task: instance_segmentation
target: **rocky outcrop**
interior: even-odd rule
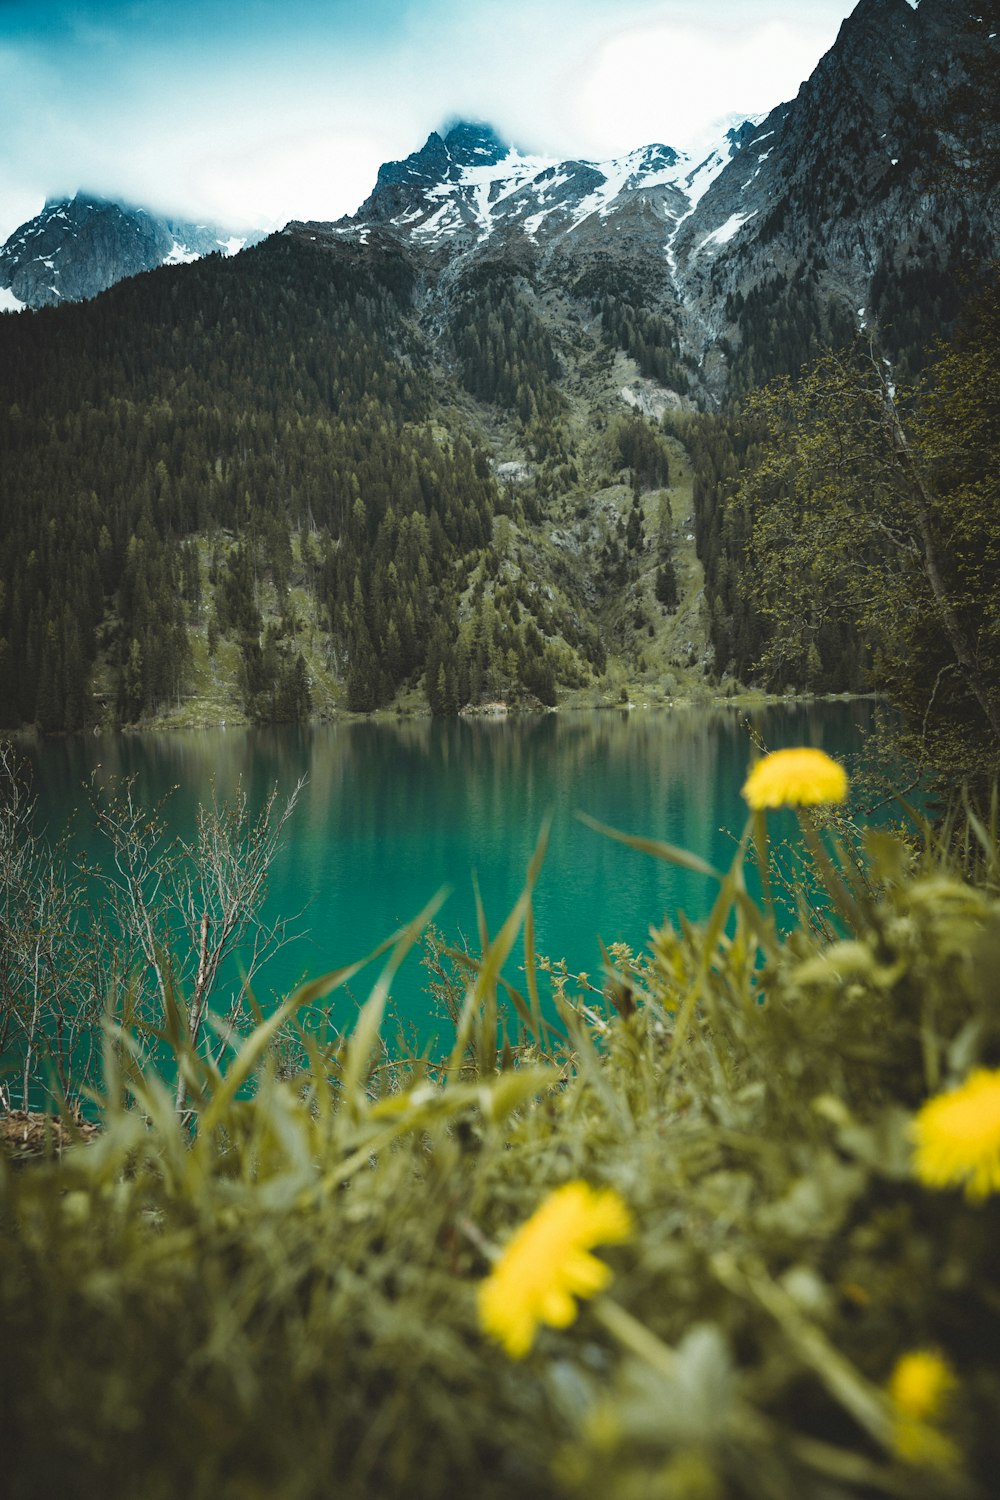
[[[1000,232],[1000,198],[969,171],[970,157],[983,141],[962,140],[966,120],[955,102],[977,88],[975,65],[992,48],[1000,78],[1000,46],[980,8],[962,0],[862,0],[795,99],[773,111],[750,136],[738,158],[720,174],[678,232],[675,247],[679,289],[686,306],[700,316],[706,339],[733,329],[732,303],[776,281],[809,272],[817,306],[834,299],[861,324],[880,319],[891,322],[901,283],[959,276],[962,261],[994,257]]]

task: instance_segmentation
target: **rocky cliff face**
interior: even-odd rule
[[[232,236],[217,227],[163,219],[143,210],[78,194],[73,199],[49,201],[39,216],[17,229],[0,250],[0,288],[9,289],[8,305],[34,308],[93,297],[122,279],[165,264],[190,260],[215,251],[231,255],[258,236]]]
[[[862,0],[795,100],[774,110],[747,140],[739,158],[723,171],[677,233],[678,288],[686,307],[700,315],[705,341],[739,327],[731,307],[762,289],[809,274],[818,304],[833,299],[859,320],[889,323],[903,310],[905,284],[957,276],[964,261],[995,256],[1000,232],[1000,200],[973,168],[975,155],[989,144],[989,130],[970,140],[969,95],[981,91],[982,63],[994,52],[995,77],[1000,77],[1000,45],[986,8],[957,0]],[[978,129],[991,107],[980,97]],[[993,147],[1000,127],[993,102]]]

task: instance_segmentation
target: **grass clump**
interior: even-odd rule
[[[451,1055],[386,1066],[380,1038],[394,971],[432,912],[384,945],[381,970],[350,1038],[323,1037],[301,1019],[358,964],[301,989],[217,1067],[190,1045],[183,1000],[170,996],[166,1026],[191,1110],[177,1114],[174,1086],[140,1065],[128,1034],[108,1028],[100,1137],[28,1168],[0,1157],[0,1390],[5,1492],[11,1496],[266,1497],[577,1497],[581,1500],[841,1500],[866,1496],[987,1497],[1000,1455],[1000,1272],[998,1268],[1000,1124],[1000,916],[987,828],[971,824],[979,875],[970,879],[940,842],[870,835],[860,859],[822,829],[816,796],[798,813],[825,891],[823,917],[780,938],[768,900],[751,901],[743,877],[749,846],[767,858],[766,812],[753,812],[706,924],[655,930],[647,955],[608,954],[602,985],[549,964],[550,996],[543,1005],[533,951],[531,885],[478,962],[456,955]],[[522,926],[528,953],[524,994],[505,985],[500,972]],[[690,862],[692,855],[633,839],[648,854]],[[495,1289],[512,1288],[514,1329]]]

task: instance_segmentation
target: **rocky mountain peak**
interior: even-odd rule
[[[372,202],[380,189],[390,188],[399,184],[437,183],[446,177],[451,157],[441,135],[435,131],[430,134],[422,147],[405,158],[385,163],[379,168],[375,189],[368,202]]]
[[[509,154],[510,148],[489,125],[458,121],[449,128],[444,136],[436,131],[430,133],[422,148],[403,159],[383,164],[378,172],[376,188],[361,212],[378,211],[378,193],[402,185],[419,188],[459,180],[465,169],[495,166]]]
[[[489,125],[459,121],[404,161],[383,168],[375,191],[355,216],[334,226],[334,234],[363,241],[377,225],[435,273],[457,274],[481,257],[542,275],[549,285],[596,283],[612,274],[585,270],[590,260],[619,263],[658,315],[678,321],[681,348],[699,368],[706,391],[720,392],[741,350],[780,330],[786,364],[875,317],[883,329],[897,327],[899,346],[919,344],[911,313],[904,327],[899,310],[920,295],[940,310],[943,288],[960,278],[964,262],[996,254],[1000,205],[962,170],[989,137],[1000,148],[995,95],[1000,53],[994,70],[982,53],[997,52],[996,0],[860,0],[833,44],[793,99],[763,116],[719,121],[714,140],[689,153],[656,143],[604,162],[531,156],[507,145]]]
[[[0,250],[0,288],[8,293],[4,301],[7,311],[22,307],[34,308],[90,298],[124,278],[167,264],[192,260],[211,253],[231,254],[263,237],[258,234],[235,235],[215,225],[194,223],[163,217],[140,207],[104,199],[91,193],[79,192],[72,198],[49,198],[38,216],[17,228]]]
[[[338,221],[333,233],[364,237],[372,226],[385,228],[422,250],[473,253],[498,232],[509,246],[513,235],[528,251],[590,242],[621,230],[631,245],[644,236],[655,242],[656,254],[662,259],[666,240],[694,202],[739,147],[747,122],[730,116],[713,147],[694,158],[661,142],[641,147],[623,156],[602,161],[554,158],[526,153],[508,143],[487,123],[457,122],[442,135],[433,132],[419,152],[381,167],[375,189],[355,215]]]
[[[830,308],[843,320],[892,319],[916,280],[945,282],[960,271],[961,258],[995,254],[1000,206],[961,171],[986,139],[1000,147],[996,90],[1000,69],[996,0],[861,0],[797,96],[760,118],[728,117],[717,124],[713,139],[688,152],[657,142],[607,160],[564,159],[521,151],[484,120],[450,120],[407,157],[381,166],[373,192],[355,215],[321,227],[327,240],[366,246],[372,230],[438,279],[485,257],[523,276],[525,267],[541,271],[550,285],[613,284],[607,265],[623,266],[656,315],[677,320],[685,353],[692,361],[751,342],[750,314],[768,330],[788,320],[804,355],[831,331]],[[142,210],[80,196],[52,202],[0,250],[0,287],[28,306],[93,295],[123,275],[238,244],[209,226],[177,225]],[[600,276],[586,267],[588,258],[603,262]],[[721,389],[726,372],[705,382]]]
[[[877,320],[885,336],[915,340],[912,310],[902,323],[900,310],[918,295],[937,298],[961,277],[964,263],[996,255],[1000,205],[958,169],[980,146],[969,133],[977,112],[955,102],[982,93],[974,62],[987,46],[997,51],[993,88],[1000,71],[996,36],[983,36],[974,19],[983,7],[957,0],[861,0],[794,100],[776,109],[751,132],[685,222],[675,241],[677,288],[686,307],[695,310],[703,339],[732,338],[733,307],[738,319],[738,338],[749,338],[752,324],[793,326],[804,359],[820,338],[832,336],[831,307],[842,337],[846,324]],[[980,125],[991,111],[983,96]]]
[[[510,147],[489,124],[460,121],[450,126],[444,137],[444,143],[454,163],[461,167],[473,167],[496,165],[510,153]]]

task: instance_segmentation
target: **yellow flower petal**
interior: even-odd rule
[[[844,768],[820,750],[803,747],[776,751],[764,757],[753,766],[742,789],[742,795],[753,810],[786,806],[812,805],[843,801],[847,795],[848,781]]]
[[[905,1414],[920,1421],[924,1421],[938,1414],[958,1382],[950,1365],[941,1355],[929,1350],[913,1350],[901,1356],[894,1367],[888,1386],[890,1396],[897,1407]]]
[[[580,1252],[567,1257],[564,1269],[566,1285],[577,1295],[583,1297],[593,1296],[607,1284],[611,1277],[610,1269],[606,1265],[587,1252]]]
[[[964,1187],[971,1200],[983,1199],[991,1193],[1000,1191],[1000,1071],[974,1070],[961,1087],[930,1099],[915,1116],[910,1131],[915,1147],[913,1166],[916,1176],[924,1185],[934,1188]]]
[[[539,1298],[538,1320],[557,1328],[567,1327],[575,1320],[577,1308],[574,1299],[564,1288],[553,1288]]]
[[[610,1268],[589,1253],[594,1244],[622,1242],[632,1235],[632,1219],[624,1202],[612,1190],[593,1190],[585,1182],[573,1182],[553,1192],[511,1239],[492,1272],[480,1286],[478,1296],[479,1319],[485,1331],[498,1340],[514,1359],[528,1354],[539,1324],[565,1328],[575,1319],[578,1307],[573,1297],[591,1297],[610,1281]]]
[[[890,1376],[887,1389],[895,1410],[893,1445],[897,1454],[906,1463],[925,1468],[947,1468],[958,1463],[959,1451],[954,1441],[936,1425],[945,1413],[948,1402],[958,1383],[951,1365],[939,1354],[931,1350],[911,1350],[899,1358]]]

